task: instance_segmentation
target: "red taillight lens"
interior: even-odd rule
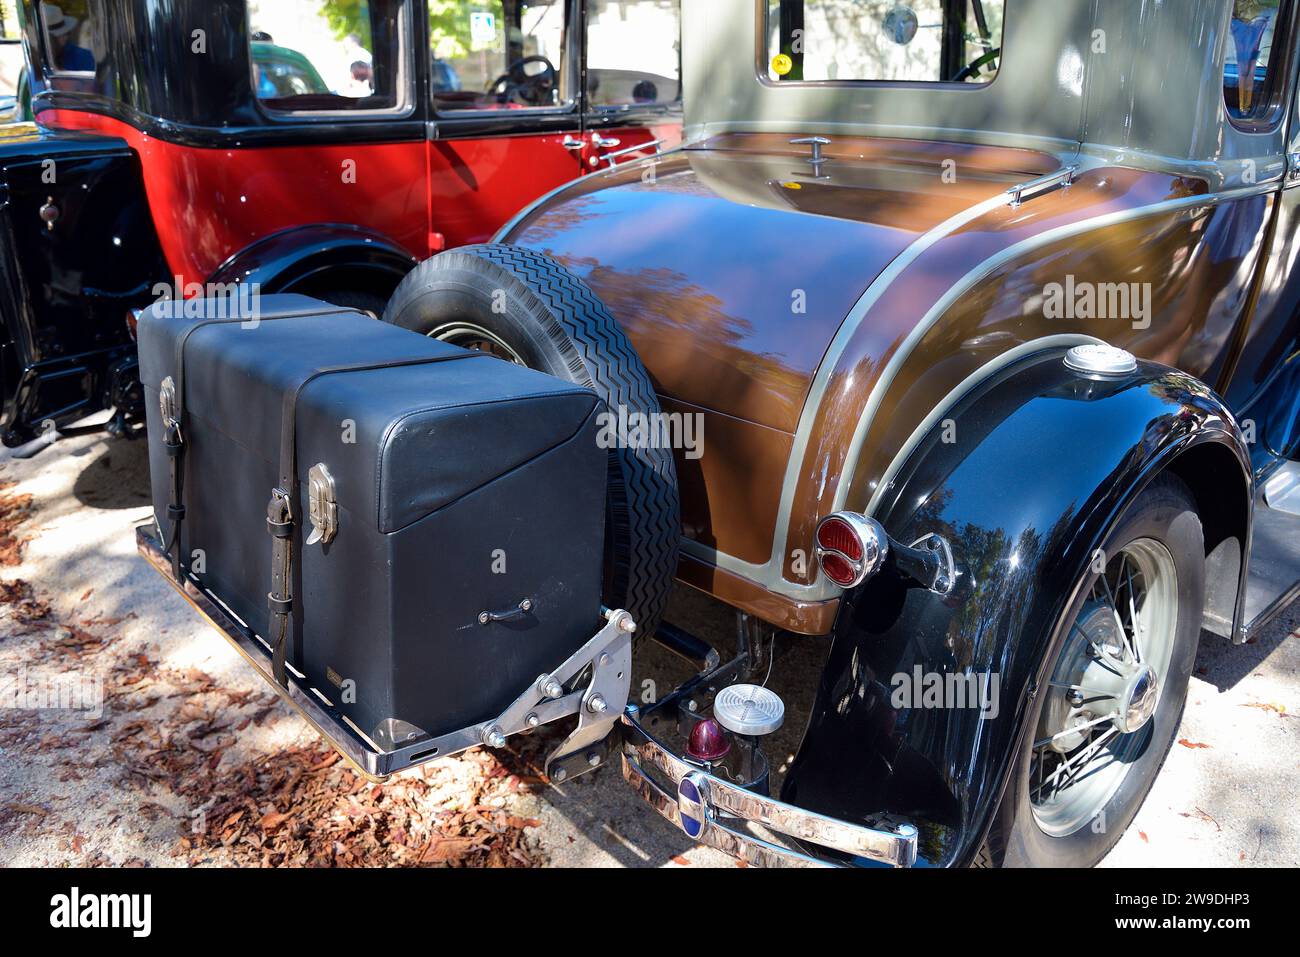
[[[818,556],[822,569],[829,578],[837,584],[846,587],[853,585],[857,577],[857,573],[853,566],[839,554],[828,553]]]
[[[818,529],[816,535],[818,545],[829,551],[839,552],[854,562],[862,562],[864,553],[862,542],[850,525],[844,520],[832,517],[823,522]]]

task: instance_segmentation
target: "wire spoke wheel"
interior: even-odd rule
[[[1028,780],[1030,804],[1037,827],[1050,836],[1061,837],[1075,833],[1098,817],[1152,740],[1153,717],[1168,679],[1178,632],[1178,576],[1173,556],[1165,545],[1151,538],[1138,538],[1108,560],[1104,572],[1097,574],[1085,601],[1072,625],[1052,674],[1032,746]]]

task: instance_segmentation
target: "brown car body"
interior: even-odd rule
[[[1267,268],[1292,246],[1277,224],[1293,222],[1295,201],[1283,177],[1295,58],[1279,50],[1273,112],[1251,127],[1229,118],[1222,93],[1223,59],[1232,3],[1211,0],[1135,12],[1125,3],[1006,4],[1002,70],[991,84],[772,83],[764,75],[763,4],[745,0],[686,2],[687,144],[683,150],[574,184],[524,211],[498,238],[548,252],[588,282],[625,327],[654,379],[666,410],[702,412],[707,456],[677,459],[685,538],[679,578],[789,631],[818,635],[830,631],[840,596],[809,559],[817,520],[842,507],[869,513],[906,455],[978,378],[1044,345],[1105,342],[1189,373],[1225,395],[1267,376],[1254,355],[1268,338],[1273,366],[1295,350],[1284,279]],[[1149,319],[1048,315],[1041,292],[1053,284],[1110,286],[1121,281],[1151,284]],[[792,139],[826,136],[822,164]],[[1104,53],[1089,52],[1099,30],[1109,41]],[[1014,188],[1044,178],[1017,203]],[[1232,495],[1250,494],[1239,478]]]

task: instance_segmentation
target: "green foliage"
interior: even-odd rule
[[[368,50],[372,49],[372,40],[369,13],[369,4],[364,0],[323,0],[322,10],[331,28],[340,39],[354,33],[358,37],[361,45]]]
[[[428,0],[431,40],[434,56],[443,59],[456,59],[466,56],[472,49],[470,33],[470,11],[494,12],[500,22],[503,16],[502,0]],[[355,33],[367,49],[371,49],[371,38],[368,3],[364,0],[323,0],[322,9],[332,30],[341,38]]]

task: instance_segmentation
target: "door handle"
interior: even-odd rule
[[[619,146],[621,142],[618,138],[602,138],[598,132],[593,131],[591,135],[591,143],[593,147],[607,149]]]
[[[571,150],[581,150],[585,145],[582,140],[575,137],[567,133],[562,142],[562,146],[566,149]]]

